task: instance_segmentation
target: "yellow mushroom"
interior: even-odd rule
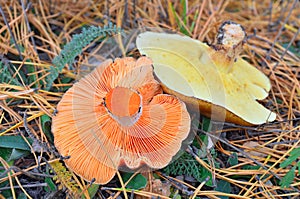
[[[178,96],[181,100],[185,101],[190,109],[198,111],[202,114],[216,120],[230,122],[243,125],[257,125],[276,120],[276,114],[267,109],[257,101],[266,98],[271,87],[269,79],[263,73],[247,62],[238,56],[241,51],[246,35],[243,28],[238,24],[227,21],[220,27],[217,39],[217,43],[211,47],[199,41],[183,35],[151,32],[145,32],[138,35],[136,42],[137,47],[141,54],[150,57],[153,61],[155,75],[162,85],[163,89],[166,93],[172,94]]]

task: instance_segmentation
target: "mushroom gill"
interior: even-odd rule
[[[183,102],[176,97],[163,94],[160,86],[153,76],[152,60],[143,56],[137,60],[128,57],[105,61],[91,73],[72,86],[64,95],[57,107],[58,114],[53,117],[52,129],[55,140],[55,145],[62,156],[71,156],[65,162],[68,167],[86,180],[90,181],[95,178],[95,183],[105,184],[113,178],[117,170],[124,167],[131,169],[137,169],[143,167],[154,169],[165,167],[176,153],[180,150],[182,141],[187,138],[190,128],[190,117]]]

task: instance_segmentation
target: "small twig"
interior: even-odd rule
[[[215,169],[215,165],[213,159],[213,157],[212,157],[210,152],[209,149],[206,148],[207,152],[207,158],[212,168],[211,167],[212,179],[212,186],[215,187],[217,186],[216,182]]]
[[[132,190],[131,193],[130,199],[134,199],[134,190]]]
[[[28,19],[26,12],[27,12],[27,11],[31,6],[32,5],[31,2],[28,3],[26,8],[25,10],[25,6],[23,0],[21,0],[21,5],[23,12],[26,25],[29,33],[32,32]],[[37,50],[35,42],[33,35],[31,35],[30,38],[34,48],[34,50],[39,57],[39,53],[38,55]]]
[[[269,12],[269,19],[268,30],[270,33],[271,29],[272,17],[273,3],[273,0],[270,1]]]
[[[87,192],[88,188],[92,187],[91,186],[96,180],[94,177],[89,183],[88,185],[84,187],[85,188],[81,190],[79,195],[83,195],[86,190]]]
[[[275,145],[288,144],[290,144],[298,142],[298,140],[285,140],[287,141],[276,142],[265,145],[271,147]],[[294,131],[299,133],[300,131]]]
[[[209,181],[210,177],[208,177],[210,176],[206,177],[206,179],[202,182],[201,183],[194,192],[194,193],[191,199],[195,199],[197,195],[200,191],[201,189],[206,183],[207,182]]]
[[[292,0],[289,0],[285,1],[286,2],[287,2],[284,8],[283,9],[284,4],[284,1],[282,1],[281,4],[280,12],[281,11],[280,15],[277,20],[277,24],[279,24],[282,19],[283,19],[284,15],[286,12],[289,5],[291,1]]]
[[[1,5],[0,6],[0,12],[3,18],[3,20],[7,27],[13,41],[15,45],[19,55],[21,61],[22,59],[23,61],[23,56],[22,56],[20,48],[16,41],[16,40],[13,33],[7,20]]]
[[[168,176],[167,176],[164,174],[160,172],[157,171],[155,172],[162,176],[169,181],[170,181],[173,186],[177,188],[176,189],[180,190],[182,193],[189,196],[193,194],[194,193],[193,191],[189,191],[187,186],[174,180]]]
[[[259,185],[261,183],[261,180],[260,177],[258,175],[254,175],[255,180],[258,182]],[[261,186],[258,186],[259,192],[261,192],[261,193],[269,194],[269,192],[266,192],[262,190],[262,187]],[[267,198],[272,198],[271,196]],[[274,198],[274,197],[273,198]]]
[[[124,10],[123,19],[124,26],[127,26],[128,22],[128,17],[129,19],[128,14],[128,0],[125,0]]]
[[[110,23],[110,18],[109,5],[110,0],[106,0],[105,3],[105,13],[107,14],[105,14],[107,18],[107,22]]]
[[[20,168],[15,166],[12,166],[10,167],[6,170],[4,171],[6,172],[1,173],[0,178],[4,177],[8,172],[12,171],[16,172],[20,172],[25,175],[31,178],[38,180],[42,180],[45,179],[40,177],[53,177],[53,175],[43,174],[27,171],[25,171],[21,169]],[[0,167],[1,170],[5,168]]]
[[[285,19],[275,38],[273,43],[272,44],[272,45],[268,52],[267,51],[266,59],[268,60],[272,59],[270,57],[271,52],[273,49],[275,45],[275,44],[279,38],[287,23],[290,17],[290,16],[296,5],[299,0],[294,0],[294,2],[291,9],[289,11],[288,15]]]
[[[279,64],[279,60],[280,60],[282,61],[284,57],[288,51],[288,50],[293,43],[297,37],[300,31],[300,29],[299,27],[296,33],[295,33],[293,37],[290,41],[285,49],[285,50],[282,55],[281,55],[279,59],[276,63],[272,69],[274,71],[277,67]],[[271,74],[271,70],[269,74],[268,76],[272,75]]]
[[[259,129],[263,129],[265,127],[269,127],[267,126],[273,125],[280,124],[293,121],[300,121],[300,118],[296,118],[292,119],[288,119],[281,121],[276,121],[271,123],[267,123],[257,126],[258,127],[245,126],[231,123],[223,122],[214,121],[217,125],[218,123],[222,124],[225,124],[227,126],[237,128],[249,130],[259,131]],[[274,132],[274,131],[275,130],[271,131]]]
[[[60,157],[60,154],[57,152],[56,151],[55,146],[54,146],[49,143],[50,144],[50,148],[45,142],[42,142],[34,136],[34,135],[31,131],[28,126],[27,119],[27,115],[26,111],[24,112],[23,113],[23,123],[25,130],[30,138],[37,142],[41,148],[42,148],[46,151],[48,151],[52,153],[57,157]]]
[[[46,187],[49,185],[46,183],[37,183],[39,184],[34,184],[22,185],[23,188],[27,188],[40,187]],[[1,191],[8,190],[12,188],[10,187],[1,187],[0,190]],[[18,189],[22,187],[19,186],[13,186],[14,189]]]
[[[133,14],[134,18],[133,23],[134,21],[134,25],[135,27],[137,23],[136,14],[137,16],[136,11],[136,0],[133,0]]]
[[[271,129],[272,130],[262,131],[252,132],[250,129],[247,133],[247,135],[250,137],[248,138],[255,137],[265,135],[269,133],[270,133],[276,136],[278,134],[274,134],[276,133],[280,134],[281,133],[285,133],[290,132],[290,130],[274,129],[275,130]],[[246,139],[245,137],[246,135],[242,135],[233,137],[232,136],[232,140],[235,140]],[[299,133],[300,131],[300,130],[296,130],[292,132]],[[275,144],[267,144],[269,145],[265,145],[268,146],[277,145]],[[289,141],[286,142],[289,143]],[[280,142],[275,142],[278,143]],[[238,128],[237,130],[239,130]],[[292,141],[291,143],[293,143]]]

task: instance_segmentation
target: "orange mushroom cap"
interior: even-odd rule
[[[137,60],[130,58],[125,58],[105,61],[91,73],[72,86],[65,94],[57,107],[58,113],[53,118],[52,129],[55,140],[55,145],[62,156],[71,156],[65,162],[68,167],[80,176],[89,181],[95,178],[95,182],[99,184],[105,184],[112,179],[119,168],[125,167],[131,169],[137,169],[145,166],[149,168],[156,169],[165,167],[176,153],[180,150],[182,141],[186,139],[190,130],[190,117],[183,102],[174,96],[162,94],[162,90],[158,82],[154,79],[153,74],[152,61],[148,58],[142,57]]]

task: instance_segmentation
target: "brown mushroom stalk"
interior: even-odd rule
[[[224,72],[230,73],[235,62],[242,51],[243,49],[243,44],[245,43],[246,35],[244,28],[239,24],[230,21],[226,21],[220,26],[216,39],[216,44],[212,45],[210,51],[210,55],[216,64],[216,66],[219,66],[223,68]]]

